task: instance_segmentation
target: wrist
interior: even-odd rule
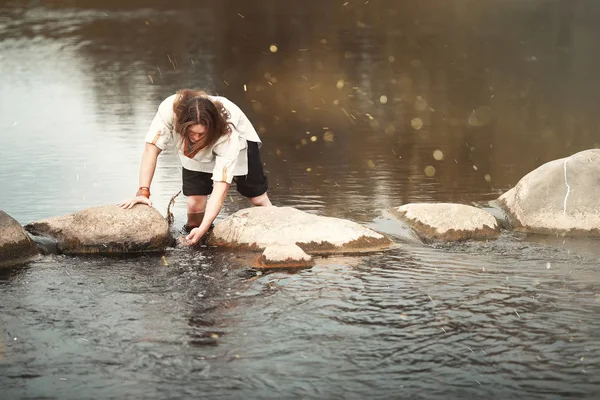
[[[151,188],[142,186],[142,187],[139,188],[136,194],[136,197],[141,196],[145,197],[149,199],[150,197],[150,189]]]

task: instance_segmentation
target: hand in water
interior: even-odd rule
[[[136,198],[123,200],[122,202],[118,204],[118,206],[125,209],[129,209],[131,208],[136,204],[145,204],[149,206],[152,206],[152,202],[147,198],[144,196],[137,196]]]
[[[197,244],[207,231],[202,230],[198,227],[191,230],[189,234],[187,236],[179,238],[179,243],[183,245],[190,246]]]

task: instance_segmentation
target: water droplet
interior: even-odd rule
[[[440,150],[435,150],[433,153],[433,158],[438,161],[440,161],[444,159],[444,155],[442,151]]]
[[[388,100],[387,96],[383,95],[380,98],[380,103],[382,104],[386,104]]]
[[[424,172],[427,177],[431,177],[435,176],[436,171],[434,166],[426,166],[424,170]]]
[[[416,130],[420,130],[423,126],[423,123],[421,119],[417,117],[418,118],[414,118],[411,122],[411,127]]]

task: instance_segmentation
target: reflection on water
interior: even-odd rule
[[[160,100],[182,86],[203,87],[231,98],[245,109],[265,140],[264,159],[272,181],[272,195],[281,204],[306,205],[306,194],[321,200],[327,214],[351,216],[373,202],[380,208],[416,200],[480,201],[493,198],[541,163],[598,145],[596,106],[597,29],[593,22],[600,9],[594,1],[509,1],[499,5],[494,1],[350,2],[344,5],[314,1],[287,3],[263,0],[257,4],[235,1],[184,3],[167,8],[160,2],[143,3],[91,2],[77,7],[68,2],[54,2],[43,8],[10,1],[1,9],[2,47],[2,129],[7,140],[0,150],[3,208],[23,222],[92,205],[111,203],[129,195],[137,174],[141,139]],[[157,205],[162,206],[178,186],[175,158],[165,158],[156,180]],[[35,208],[23,200],[36,193]]]
[[[270,196],[276,204],[373,224],[382,209],[412,201],[483,201],[493,199],[541,163],[599,145],[597,106],[599,58],[596,49],[600,4],[592,0],[318,1],[235,0],[183,2],[142,1],[33,2],[0,0],[0,208],[24,223],[93,206],[117,202],[135,191],[143,136],[160,100],[182,87],[202,87],[230,98],[245,110],[265,141],[262,157],[271,183]],[[268,275],[247,280],[248,257],[218,252],[170,252],[168,268],[158,258],[110,259],[50,257],[26,267],[0,272],[0,381],[12,397],[93,398],[195,398],[200,389],[212,397],[344,397],[503,398],[592,397],[600,392],[598,252],[596,242],[529,238],[508,235],[497,242],[435,248],[407,247],[363,258],[322,259],[314,269],[294,275]],[[161,212],[180,185],[178,160],[172,153],[162,155],[153,186],[153,201]],[[222,214],[247,206],[233,191]],[[186,210],[181,200],[176,203],[176,224],[181,224]]]

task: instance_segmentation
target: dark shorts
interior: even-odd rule
[[[239,193],[244,196],[250,198],[259,196],[267,192],[268,186],[268,181],[263,171],[263,166],[260,157],[258,143],[247,141],[248,174],[243,176],[235,176],[233,179],[236,184],[236,188]],[[213,187],[212,173],[207,173],[188,170],[184,168],[182,169],[183,193],[186,196],[201,195],[208,195],[212,193]]]

